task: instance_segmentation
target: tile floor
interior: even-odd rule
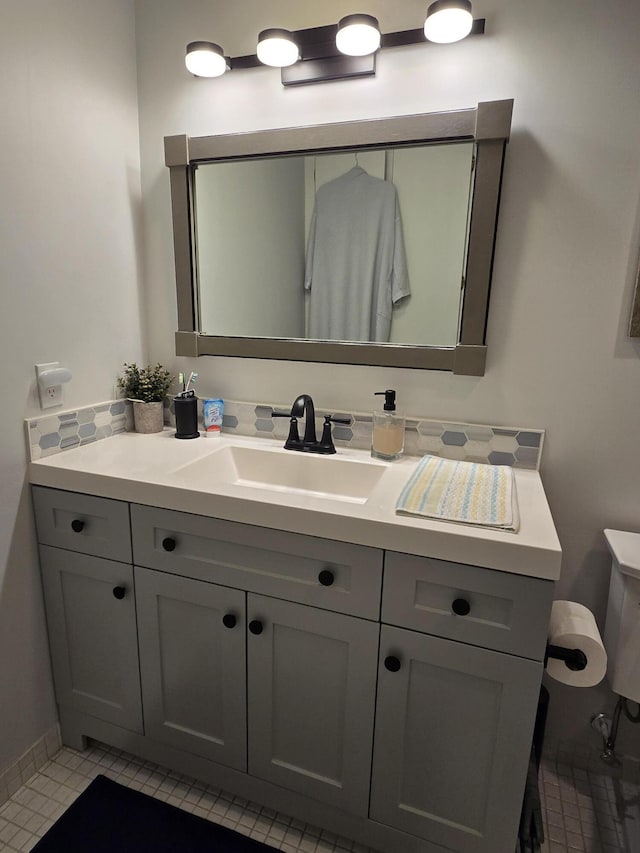
[[[95,776],[101,773],[119,782],[234,829],[286,853],[370,853],[367,848],[287,817],[117,750],[95,743],[87,751],[80,753],[64,747],[0,807],[0,851],[29,851]],[[545,842],[541,853],[640,853],[640,775],[635,766],[630,770],[608,768],[592,753],[578,751],[569,755],[560,751],[550,752],[546,750],[540,770],[540,791],[544,808]]]
[[[540,768],[539,785],[542,804],[545,840],[541,853],[573,853],[578,850],[587,853],[640,853],[640,777],[637,762],[627,761],[621,767],[611,767],[600,760],[600,750],[576,747],[573,751],[556,750],[546,745]]]
[[[102,774],[120,783],[139,790],[254,838],[278,850],[288,853],[370,853],[368,848],[257,805],[190,778],[97,743],[93,743],[88,750],[80,753],[65,746],[0,807],[0,851],[29,851],[96,775]]]

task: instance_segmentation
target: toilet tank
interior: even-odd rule
[[[640,534],[606,529],[604,533],[612,556],[612,565],[604,639],[608,659],[607,676],[614,693],[640,703]]]

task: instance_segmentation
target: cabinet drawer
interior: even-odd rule
[[[34,486],[32,490],[39,543],[124,562],[131,562],[130,526],[128,504],[124,502],[82,494]]]
[[[293,601],[371,619],[379,618],[382,572],[382,550],[167,510],[137,505],[131,505],[134,561],[139,565]]]
[[[391,552],[387,552],[385,563],[382,621],[388,624],[411,628],[418,631],[539,660],[544,656],[554,586],[553,582],[472,566]]]

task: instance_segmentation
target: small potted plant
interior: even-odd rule
[[[124,374],[118,378],[117,382],[125,397],[132,401],[135,430],[140,433],[153,433],[163,431],[163,401],[174,378],[159,362],[154,366],[138,367],[136,363],[124,363]]]

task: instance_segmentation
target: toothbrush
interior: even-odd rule
[[[198,377],[198,373],[192,371],[187,382],[185,392],[184,391],[185,396],[191,393],[193,396],[194,390],[192,389],[190,390],[191,383],[195,381]]]

